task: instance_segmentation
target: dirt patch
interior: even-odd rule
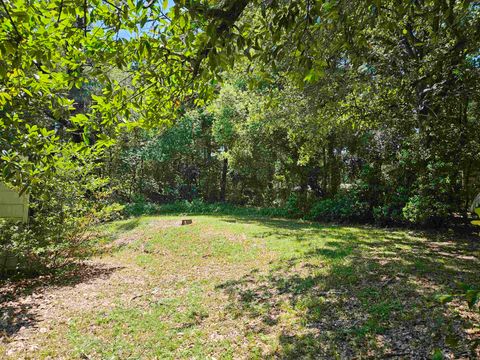
[[[55,327],[68,322],[73,314],[102,309],[108,309],[130,302],[144,292],[148,282],[148,276],[139,268],[123,266],[112,262],[111,261],[89,261],[79,265],[76,269],[60,277],[47,276],[15,283],[7,283],[0,287],[0,346],[4,347],[6,357],[22,358],[38,348],[37,341],[39,336],[50,331]]]

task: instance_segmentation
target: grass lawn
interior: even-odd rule
[[[178,226],[179,216],[135,218],[102,226],[101,244],[105,250],[68,278],[55,280],[53,285],[43,282],[25,285],[3,284],[2,317],[4,333],[0,347],[0,358],[158,359],[196,359],[279,358],[306,359],[399,358],[472,359],[479,355],[480,334],[478,309],[469,310],[462,301],[440,306],[434,295],[456,290],[458,281],[480,286],[478,242],[457,240],[453,234],[437,236],[364,227],[327,226],[303,222],[245,217],[193,216],[193,225]]]

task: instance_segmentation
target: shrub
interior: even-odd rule
[[[351,190],[337,194],[333,199],[326,199],[316,202],[312,207],[307,216],[307,219],[321,221],[363,221],[368,220],[370,216],[368,203],[361,200],[357,191]]]
[[[426,172],[417,178],[416,184],[403,209],[403,216],[405,220],[414,225],[431,226],[438,226],[447,223],[452,217],[454,211],[460,209],[460,205],[458,195],[458,191],[455,190],[459,180],[448,175],[451,164],[440,162],[433,162],[427,166]]]
[[[137,202],[125,205],[123,211],[126,216],[134,216],[162,214],[216,214],[220,213],[226,215],[248,216],[271,217],[277,217],[288,218],[292,217],[292,208],[268,208],[246,207],[240,207],[232,204],[224,203],[208,203],[198,199],[191,201],[184,200],[166,204],[158,204],[146,202],[143,198],[137,198]],[[298,217],[299,213],[293,213]]]
[[[125,210],[125,205],[120,204],[115,202],[106,204],[98,209],[93,208],[92,215],[98,222],[104,222],[118,220],[122,218]]]
[[[29,189],[30,193],[30,216],[27,224],[4,221],[0,222],[0,259],[4,259],[4,266],[0,268],[3,276],[21,272],[28,273],[40,273],[56,269],[72,262],[88,254],[92,236],[92,225],[101,221],[119,218],[122,207],[118,204],[111,204],[109,200],[110,193],[107,189],[107,180],[94,175],[94,165],[86,162],[83,166],[70,164],[58,168],[49,176],[40,177]]]
[[[9,273],[18,271],[20,267],[21,267],[28,263],[29,252],[27,246],[30,242],[28,240],[32,238],[32,232],[23,223],[0,219],[0,275],[5,276]]]
[[[299,200],[300,202],[298,195],[294,193],[292,193],[288,198],[284,209],[278,209],[285,217],[294,218],[298,218],[302,217],[303,214],[301,210],[299,204]]]
[[[438,198],[431,196],[423,196],[418,194],[411,197],[403,209],[403,216],[405,220],[412,224],[419,225],[440,225],[444,219],[448,217],[450,213],[449,205],[446,203],[438,200]]]
[[[403,222],[404,218],[402,212],[402,208],[397,206],[396,204],[385,204],[373,208],[372,211],[373,219],[377,225],[386,225],[394,223],[399,223]]]
[[[80,256],[84,251],[88,243],[87,230],[91,224],[91,219],[84,217],[79,217],[53,212],[37,212],[35,216],[30,219],[30,223],[26,224],[4,220],[0,222],[0,259],[4,260],[1,266],[1,275],[5,276],[21,272],[29,274],[40,273],[60,267],[69,263]]]
[[[146,201],[145,197],[141,196],[135,196],[133,202],[128,204],[124,206],[123,212],[128,216],[132,216],[151,215],[159,213],[159,208],[156,204]]]

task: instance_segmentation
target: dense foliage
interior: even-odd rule
[[[350,220],[439,225],[469,214],[468,209],[479,188],[478,96],[479,72],[479,5],[473,2],[454,1],[396,2],[337,2],[277,2],[261,7],[247,6],[235,26],[228,35],[235,45],[221,43],[217,47],[229,55],[230,46],[247,46],[246,59],[238,62],[233,69],[216,63],[212,66],[225,81],[214,87],[216,99],[203,107],[187,102],[177,112],[175,125],[166,130],[138,132],[118,143],[116,178],[132,181],[121,189],[122,195],[132,201],[138,193],[154,202],[199,198],[208,201],[226,201],[244,205],[294,207],[293,214],[319,220]],[[199,16],[194,10],[189,16]]]
[[[338,221],[375,221],[380,224],[403,223],[438,225],[469,215],[469,206],[480,189],[479,91],[480,59],[480,3],[466,0],[382,1],[271,1],[249,0],[204,1],[60,0],[0,0],[0,180],[18,191],[31,193],[34,217],[26,232],[39,234],[37,248],[46,249],[72,237],[87,219],[99,219],[113,202],[164,203],[185,199],[282,208],[289,216]],[[36,244],[29,235],[26,243]]]

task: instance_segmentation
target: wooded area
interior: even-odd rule
[[[1,277],[50,273],[92,253],[92,244],[96,244],[95,225],[134,216],[180,213],[199,214],[242,214],[340,224],[355,224],[436,230],[443,234],[460,233],[478,237],[475,208],[480,207],[480,2],[469,0],[303,0],[299,1],[281,0],[0,0],[0,183],[30,200],[29,223],[0,219],[0,257],[15,256],[15,268],[0,265]],[[480,295],[475,283],[460,292],[473,307]]]

